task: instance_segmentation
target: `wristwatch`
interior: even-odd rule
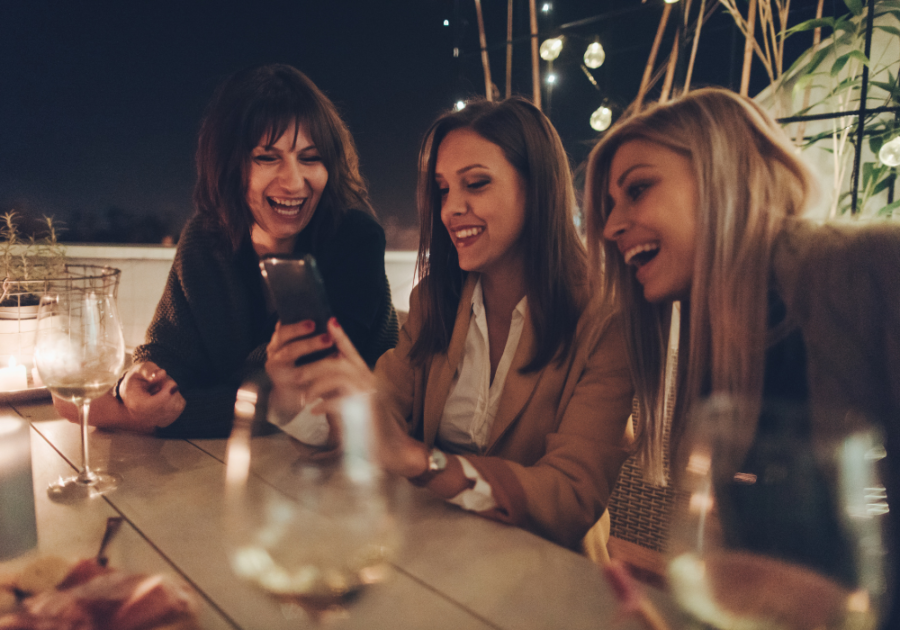
[[[432,448],[428,453],[427,464],[425,471],[419,475],[408,479],[413,484],[420,487],[425,486],[437,475],[446,469],[448,462],[446,455],[436,448]]]

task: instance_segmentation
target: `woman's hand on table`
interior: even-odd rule
[[[370,395],[377,401],[378,392],[375,377],[334,317],[328,322],[328,332],[314,337],[297,338],[311,333],[314,329],[313,322],[301,322],[289,325],[278,325],[269,346],[266,368],[273,385],[270,405],[275,404],[280,409],[300,409],[308,402],[321,398],[322,402],[312,411],[326,414],[334,432],[338,431],[335,419],[340,417],[342,401],[345,397],[360,394]],[[403,428],[382,414],[377,403],[373,407],[373,430],[379,445],[379,459],[386,470],[409,478],[422,473],[427,462],[427,451],[422,443],[409,436]],[[296,366],[295,362],[300,357],[333,346],[337,347],[337,353],[309,364]]]
[[[167,426],[179,417],[185,406],[185,401],[179,392],[176,382],[153,362],[144,362],[133,365],[127,372],[118,386],[122,402],[117,401],[113,391],[91,402],[89,421],[92,426],[111,429],[124,429],[147,433],[151,432],[157,427]],[[72,403],[54,396],[53,400],[55,407],[62,417],[76,423],[79,421],[77,407]]]
[[[186,403],[179,391],[178,385],[165,371],[153,362],[148,361],[133,365],[125,375],[119,386],[119,394],[130,417],[130,421],[136,430],[151,430],[156,427],[165,427],[175,421],[183,411]]]

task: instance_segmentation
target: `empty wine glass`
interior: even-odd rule
[[[713,397],[693,413],[675,474],[685,498],[673,522],[668,575],[675,600],[693,617],[716,628],[808,630],[874,628],[887,612],[885,535],[888,510],[881,469],[885,455],[880,433],[863,415],[850,413],[831,418],[814,417],[804,406],[766,404],[755,417],[760,418],[753,431],[745,430],[747,415],[733,398]]]
[[[116,383],[124,367],[125,357],[124,341],[116,306],[116,296],[120,270],[91,266],[68,266],[64,276],[48,282],[40,303],[35,341],[35,364],[43,382],[54,395],[75,404],[78,409],[81,432],[82,467],[77,475],[61,479],[49,486],[48,493],[53,500],[67,502],[106,493],[116,488],[119,476],[92,468],[89,459],[88,416],[91,401],[109,391]]]
[[[367,586],[384,580],[390,573],[390,561],[400,544],[391,489],[395,480],[388,478],[373,460],[369,397],[352,396],[344,400],[342,417],[337,419],[343,438],[343,448],[324,459],[311,454],[311,450],[268,422],[268,384],[249,381],[238,391],[234,426],[227,448],[226,487],[226,529],[231,566],[237,575],[250,581],[289,607],[300,606],[315,623],[327,615],[346,615],[346,608]]]

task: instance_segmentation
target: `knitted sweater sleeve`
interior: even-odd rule
[[[218,248],[216,241],[200,227],[199,221],[193,220],[185,229],[163,294],[146,335],[146,343],[134,351],[135,362],[152,361],[164,369],[174,379],[186,401],[185,410],[175,422],[156,432],[162,436],[197,437],[226,437],[231,427],[236,391],[245,377],[264,366],[271,325],[267,323],[260,290],[252,275],[257,272],[250,263]]]

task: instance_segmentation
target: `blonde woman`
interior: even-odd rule
[[[775,122],[752,102],[723,89],[703,89],[631,117],[609,132],[592,152],[588,169],[588,218],[589,248],[595,277],[609,301],[624,312],[631,366],[641,409],[638,448],[650,479],[663,482],[663,425],[662,394],[671,303],[682,302],[677,397],[671,424],[674,449],[684,434],[689,410],[703,397],[720,392],[745,400],[740,433],[745,448],[750,450],[756,433],[779,421],[771,406],[785,404],[801,410],[798,422],[811,423],[846,417],[850,410],[881,421],[885,430],[890,472],[886,482],[890,505],[897,506],[900,492],[900,226],[884,223],[861,228],[815,224],[801,218],[812,188],[811,178]],[[797,551],[809,564],[826,563],[831,551],[810,549]]]

